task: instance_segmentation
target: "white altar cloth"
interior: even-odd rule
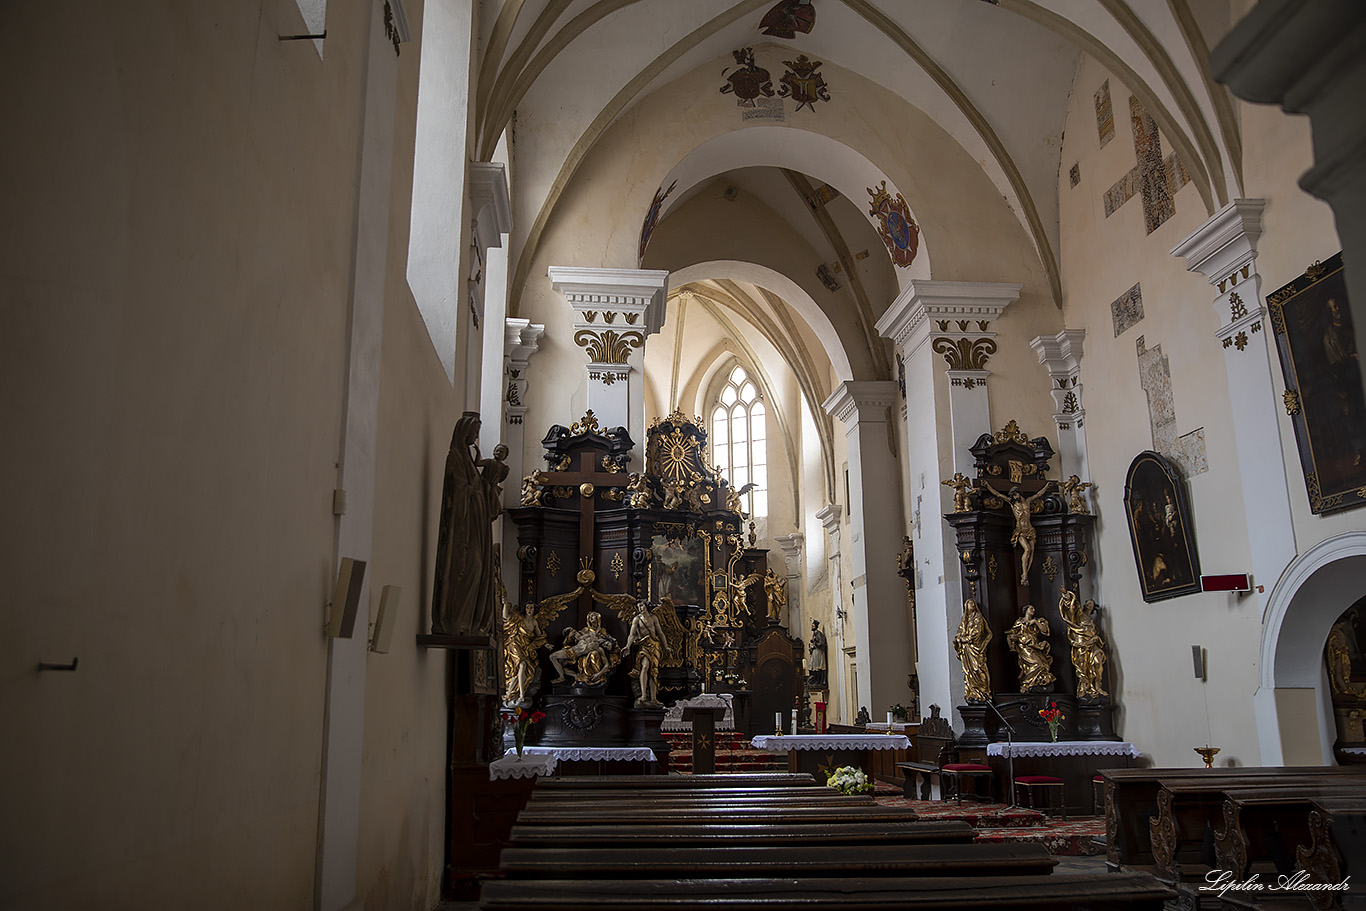
[[[591,761],[610,760],[633,761],[653,761],[657,758],[650,748],[641,746],[631,747],[582,747],[560,746],[528,746],[523,749],[525,755],[548,755],[559,761],[575,761],[584,760]]]
[[[754,748],[773,752],[825,750],[865,750],[909,749],[910,739],[901,734],[875,734],[842,734],[808,735],[798,734],[794,735],[762,735],[754,737],[751,742]]]
[[[551,754],[527,754],[530,748],[524,748],[524,755],[520,757],[513,751],[490,763],[489,768],[490,780],[542,777],[553,775],[557,765],[557,759]]]
[[[994,742],[987,745],[987,756],[1011,757],[1092,756],[1124,756],[1130,758],[1137,758],[1142,755],[1131,742],[1113,741],[1061,741],[1057,742],[1019,742],[1012,744],[1004,742]]]
[[[668,708],[664,720],[661,724],[661,732],[692,732],[692,722],[683,720],[682,713],[687,703],[694,702],[704,703],[718,699],[724,702],[725,708],[724,716],[716,721],[714,731],[733,731],[735,727],[734,719],[733,694],[724,693],[720,694],[703,694],[690,700],[680,700]]]

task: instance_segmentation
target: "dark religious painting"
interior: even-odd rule
[[[1143,598],[1147,603],[1200,591],[1200,572],[1190,512],[1181,476],[1173,464],[1156,452],[1146,451],[1139,454],[1130,465],[1126,479],[1125,506]]]
[[[768,11],[758,25],[763,34],[786,39],[793,39],[797,33],[810,33],[814,25],[816,12],[811,0],[782,0]]]
[[[653,585],[652,600],[659,601],[668,598],[676,605],[692,605],[705,606],[705,578],[704,539],[697,537],[672,539],[657,535],[652,540],[653,558],[651,562],[651,574]]]
[[[652,233],[658,222],[663,202],[676,186],[676,181],[671,183],[667,189],[662,187],[657,190],[650,207],[643,222],[638,251],[638,258],[643,259],[646,250]]]
[[[1329,513],[1366,504],[1366,397],[1363,392],[1358,353],[1339,252],[1323,263],[1315,263],[1301,276],[1266,298],[1286,386],[1283,398],[1294,427],[1311,508],[1315,514]]]
[[[878,220],[877,229],[896,265],[904,268],[911,265],[918,251],[919,239],[919,228],[911,216],[909,208],[902,194],[898,193],[894,196],[888,194],[885,179],[877,189],[866,187],[871,199],[868,215]]]
[[[733,56],[738,66],[734,69],[728,68],[724,69],[722,75],[726,77],[726,84],[719,88],[721,94],[735,94],[739,107],[754,107],[756,99],[761,96],[774,97],[774,91],[769,71],[757,65],[752,48],[747,47],[732,51]]]

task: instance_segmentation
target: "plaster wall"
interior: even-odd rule
[[[328,645],[321,631],[332,582],[336,524],[332,511],[344,407],[366,46],[376,6],[336,4],[329,12],[326,55],[275,36],[303,31],[296,4],[272,1],[257,8],[25,7],[7,13],[0,66],[10,84],[36,87],[5,96],[8,121],[26,124],[24,138],[0,151],[9,217],[0,263],[7,302],[0,365],[10,439],[25,441],[0,453],[0,474],[12,480],[1,561],[15,607],[0,653],[0,710],[10,723],[0,759],[10,786],[0,796],[0,904],[17,907],[169,907],[190,895],[204,908],[313,908]],[[444,452],[453,418],[450,388],[403,281],[411,173],[402,163],[395,170],[389,243],[371,599],[356,623],[359,638],[383,583],[404,586],[404,609],[389,656],[369,656],[358,893],[372,909],[430,906],[442,856],[445,733],[444,658],[418,656],[411,645],[430,568],[422,550],[441,478],[416,472]],[[410,44],[400,64],[395,162],[411,162],[417,55]],[[80,660],[76,673],[35,672],[36,662]]]
[[[1123,505],[1124,480],[1129,462],[1142,450],[1154,448],[1147,396],[1140,382],[1137,339],[1141,336],[1148,350],[1160,345],[1169,366],[1178,435],[1203,428],[1209,469],[1186,480],[1203,573],[1246,571],[1251,564],[1223,351],[1214,335],[1221,322],[1212,305],[1216,289],[1167,252],[1209,217],[1190,183],[1175,194],[1175,216],[1146,235],[1142,199],[1136,194],[1107,218],[1102,204],[1105,191],[1135,165],[1127,87],[1088,56],[1078,67],[1059,176],[1065,325],[1087,331],[1081,376],[1098,545],[1083,590],[1106,608],[1102,623],[1112,640],[1111,678],[1119,731],[1160,765],[1190,765],[1190,747],[1207,742],[1223,747],[1219,762],[1246,766],[1260,761],[1251,697],[1258,685],[1257,655],[1261,621],[1256,599],[1208,592],[1149,604],[1142,602]],[[1141,284],[1144,318],[1116,338],[1110,304],[1135,283]],[[1108,77],[1115,119],[1115,137],[1103,150],[1099,145],[1093,94]],[[1269,212],[1303,212],[1288,179],[1263,191],[1250,179],[1245,196],[1267,196]],[[1284,125],[1244,119],[1243,146],[1251,151],[1274,141]],[[1263,274],[1284,255],[1270,252],[1301,227],[1286,226],[1278,239],[1268,217],[1257,266]],[[1208,649],[1208,682],[1194,680],[1190,667],[1190,645]],[[1081,182],[1072,188],[1067,173],[1076,162]],[[1305,233],[1315,232],[1312,214]]]

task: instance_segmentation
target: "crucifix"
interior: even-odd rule
[[[583,557],[589,557],[590,562],[596,554],[594,531],[595,508],[598,491],[615,489],[624,491],[629,483],[629,474],[623,470],[613,470],[607,466],[611,465],[610,457],[599,451],[590,449],[579,454],[580,465],[578,471],[552,471],[544,473],[544,485],[549,486],[566,486],[577,490],[579,497],[579,553],[581,565]],[[583,622],[586,612],[592,608],[592,598],[586,590],[579,598],[580,612],[579,622]]]

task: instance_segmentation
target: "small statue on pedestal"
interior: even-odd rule
[[[991,700],[991,687],[987,647],[992,638],[992,633],[975,599],[968,599],[964,604],[963,616],[953,644],[961,663],[964,676],[965,701],[969,703],[985,703]]]
[[[771,568],[766,571],[763,583],[767,599],[767,618],[772,623],[777,623],[781,621],[781,612],[787,601],[787,578],[778,576]]]
[[[1061,484],[1060,492],[1066,496],[1068,512],[1072,514],[1089,515],[1090,511],[1082,497],[1083,490],[1095,486],[1089,482],[1082,482],[1078,475],[1073,474]]]
[[[1046,618],[1035,616],[1036,608],[1027,604],[1021,617],[1010,628],[1005,635],[1009,648],[1018,654],[1021,692],[1048,692],[1057,679],[1051,671],[1052,660],[1051,646],[1048,640],[1049,628]]]
[[[951,487],[954,491],[954,506],[955,512],[967,512],[972,510],[971,501],[972,481],[958,471],[951,479],[941,481],[941,485]]]
[[[807,665],[809,686],[816,688],[824,688],[828,685],[827,680],[827,651],[826,638],[820,628],[819,621],[813,619],[811,627],[811,637],[808,649]]]
[[[639,646],[635,668],[629,675],[639,679],[640,695],[635,703],[636,707],[657,707],[661,705],[658,698],[658,674],[664,654],[672,654],[658,619],[647,601],[637,601],[637,612],[631,622],[625,648],[628,652],[634,644]]]

